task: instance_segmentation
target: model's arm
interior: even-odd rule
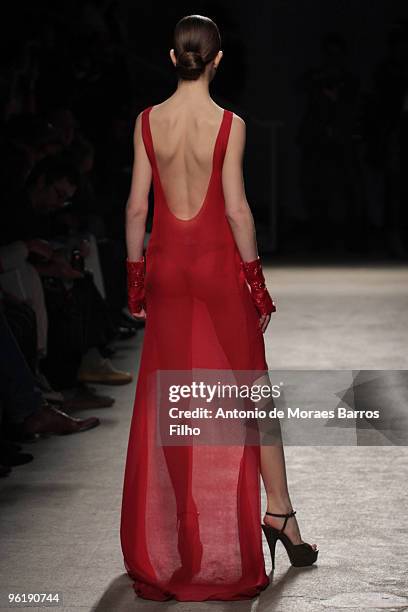
[[[147,213],[148,213],[148,198],[152,176],[152,172],[150,162],[146,152],[142,137],[141,126],[141,112],[136,118],[133,141],[134,147],[134,157],[131,186],[126,208],[126,232],[127,254],[129,260],[134,261],[138,260],[142,257]]]
[[[231,227],[241,257],[244,262],[255,260],[258,256],[254,220],[246,196],[243,175],[243,160],[246,137],[246,125],[242,118],[234,114],[230,131],[227,149],[224,159],[222,174],[222,179],[225,202],[226,215]]]
[[[265,331],[270,319],[270,314],[276,310],[265,284],[260,260],[258,257],[256,235],[254,220],[246,196],[243,175],[243,159],[246,136],[246,126],[242,118],[234,114],[226,153],[224,159],[222,179],[225,202],[225,212],[230,225],[242,260],[245,277],[251,288],[251,296],[260,314],[259,325],[262,331]]]

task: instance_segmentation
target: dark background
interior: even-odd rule
[[[286,258],[310,256],[326,259],[334,257],[407,259],[406,170],[406,116],[404,101],[407,90],[408,63],[407,6],[403,1],[338,0],[276,1],[255,4],[246,2],[176,2],[166,5],[130,2],[15,2],[7,8],[3,18],[2,67],[25,40],[52,32],[52,48],[42,56],[42,76],[37,82],[37,114],[59,105],[71,108],[83,132],[96,148],[93,180],[107,228],[120,237],[131,163],[131,139],[135,115],[146,106],[160,102],[174,91],[176,81],[169,55],[174,25],[185,14],[198,13],[213,17],[221,32],[224,57],[210,90],[215,101],[241,115],[247,123],[245,174],[248,199],[255,216],[260,252]],[[117,63],[81,89],[72,77],[68,60],[80,57],[84,46],[98,38],[102,22],[114,44]],[[103,36],[93,50],[93,61],[98,62],[106,47]]]

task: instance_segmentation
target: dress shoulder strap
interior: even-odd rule
[[[148,114],[153,106],[151,105],[143,110],[141,116],[142,138],[145,146],[146,152],[152,166],[154,165],[153,145],[149,122]]]
[[[219,163],[222,165],[227,148],[232,122],[233,116],[233,112],[225,108],[225,114],[223,123],[221,129],[220,137],[219,158]]]

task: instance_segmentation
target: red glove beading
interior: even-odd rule
[[[276,307],[266,287],[265,281],[259,256],[255,260],[248,262],[241,261],[241,266],[244,272],[245,278],[251,289],[251,296],[260,315],[267,315],[276,311]]]
[[[127,257],[126,261],[127,269],[128,308],[132,316],[141,312],[142,308],[146,311],[144,286],[145,268],[145,258],[143,255],[138,261],[130,261]]]

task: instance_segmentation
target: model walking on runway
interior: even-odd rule
[[[126,459],[120,533],[125,566],[138,595],[147,599],[188,601],[249,599],[259,594],[268,584],[262,547],[262,529],[267,539],[274,564],[275,542],[282,542],[293,565],[310,565],[317,560],[317,546],[303,542],[288,491],[283,445],[157,445],[157,410],[151,385],[152,376],[159,370],[191,371],[195,368],[233,370],[268,370],[263,336],[275,307],[266,287],[258,253],[252,214],[246,198],[242,170],[245,141],[245,123],[238,115],[215,104],[208,91],[222,57],[220,33],[213,20],[196,14],[181,19],[174,30],[174,47],[169,53],[178,75],[178,88],[167,100],[144,109],[136,119],[134,135],[134,167],[126,214],[127,260],[129,309],[133,316],[146,318],[146,323]],[[152,179],[154,190],[153,228],[145,255],[143,250],[149,191]],[[260,473],[266,490],[268,504],[261,523]]]

